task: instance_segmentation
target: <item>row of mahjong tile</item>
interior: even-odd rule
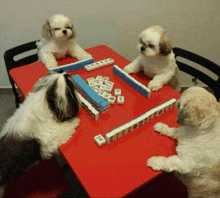
[[[102,60],[89,64],[84,67],[87,71],[89,71],[100,68],[104,66],[106,66],[114,63],[114,60],[110,58],[109,58]]]
[[[146,97],[149,98],[150,96],[151,90],[132,77],[121,69],[121,68],[116,65],[114,65],[113,68],[113,73],[114,73],[118,76],[128,84],[136,90],[142,94]]]
[[[98,95],[102,97],[106,100],[111,104],[114,104],[117,96],[117,103],[120,104],[124,104],[124,96],[121,96],[121,89],[114,89],[114,97],[111,93],[112,90],[114,86],[114,82],[110,81],[109,82],[109,77],[105,76],[97,75],[95,79],[95,77],[91,77],[87,79],[88,84]]]
[[[98,120],[99,118],[99,112],[93,107],[91,103],[84,98],[81,94],[77,92],[78,95],[82,103],[83,108],[84,107],[86,111],[88,111],[90,115],[91,115],[93,119]]]
[[[75,75],[71,77],[74,81],[76,86],[83,94],[86,99],[90,102],[95,105],[95,106],[99,111],[104,112],[108,110],[110,105],[109,102],[108,102],[96,93],[79,75]]]
[[[159,115],[175,107],[176,99],[172,98],[166,102],[146,112],[140,116],[123,125],[120,126],[107,133],[106,134],[106,139],[100,134],[94,137],[94,141],[95,141],[97,145],[101,146],[105,144],[107,142],[109,143],[115,140],[132,131],[140,126],[141,126],[150,120]]]

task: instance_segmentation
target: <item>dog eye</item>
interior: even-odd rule
[[[60,28],[54,28],[54,30],[60,30]]]
[[[66,29],[70,29],[72,28],[68,26],[67,28],[66,26]]]
[[[149,45],[150,48],[154,48],[154,45],[150,44]]]

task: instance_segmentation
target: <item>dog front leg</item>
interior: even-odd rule
[[[167,172],[171,172],[175,171],[184,174],[189,173],[189,169],[186,165],[186,163],[181,160],[177,155],[172,155],[174,156],[166,157],[161,156],[155,157],[151,157],[147,162],[147,166],[151,167],[153,170],[157,171],[162,170]]]
[[[58,66],[57,63],[56,59],[52,53],[39,53],[39,57],[43,64],[49,69],[53,68]]]
[[[168,72],[166,73],[158,74],[154,76],[152,80],[149,82],[148,87],[150,89],[153,91],[156,91],[162,88],[165,83],[166,85],[171,78],[172,78],[173,74],[173,72]]]
[[[177,133],[178,135],[179,128],[171,128],[167,125],[163,123],[159,122],[154,125],[154,130],[160,133],[161,134],[171,137],[175,139],[177,138]]]
[[[70,55],[73,57],[77,58],[79,60],[83,60],[88,59],[93,57],[78,45],[79,44],[73,43],[70,48]]]
[[[129,74],[130,73],[138,73],[142,68],[140,64],[140,59],[139,61],[140,57],[137,57],[136,59],[126,66],[125,66],[123,70],[127,73]]]

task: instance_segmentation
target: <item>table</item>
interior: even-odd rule
[[[142,186],[153,181],[161,175],[161,171],[154,171],[150,168],[146,166],[147,159],[155,155],[169,156],[175,154],[176,141],[170,138],[154,132],[153,127],[156,122],[164,122],[171,126],[178,126],[176,122],[177,110],[172,109],[157,117],[126,135],[109,144],[99,147],[94,143],[93,137],[101,133],[103,136],[112,129],[121,125],[140,115],[151,108],[156,106],[172,98],[178,99],[180,95],[175,91],[166,85],[160,90],[156,92],[151,92],[150,98],[146,98],[127,84],[112,72],[112,65],[88,72],[84,69],[80,69],[75,71],[69,72],[70,75],[79,74],[85,80],[90,77],[95,77],[98,75],[109,76],[111,81],[115,83],[114,88],[120,88],[125,99],[125,103],[122,105],[115,104],[110,106],[109,111],[100,114],[98,121],[93,120],[86,110],[82,108],[78,116],[81,121],[80,125],[74,135],[67,143],[60,146],[59,149],[62,154],[74,172],[90,197],[123,197],[136,190]],[[47,74],[48,71],[41,62],[39,62],[10,70],[10,74],[23,94],[27,95],[32,88],[34,83],[41,77]],[[110,48],[104,45],[99,45],[85,50],[93,55],[94,61],[98,61],[103,59],[110,58],[114,59],[116,65],[123,68],[130,62],[119,54]],[[130,75],[146,86],[150,79],[142,72],[135,74]],[[67,64],[77,60],[71,57],[58,60],[58,65]]]

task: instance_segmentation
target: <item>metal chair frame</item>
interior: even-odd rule
[[[194,82],[198,79],[209,87],[213,92],[213,93],[218,101],[220,98],[220,66],[209,60],[196,54],[186,50],[178,47],[174,47],[173,50],[173,51],[175,55],[177,64],[179,68],[179,70],[184,72],[194,77]],[[177,60],[178,57],[181,57],[196,63],[202,67],[207,68],[205,69],[209,70],[219,77],[217,79],[216,81],[212,76],[210,76],[194,67],[179,60]]]
[[[26,43],[10,49],[6,51],[5,50],[4,57],[5,63],[8,75],[12,88],[15,98],[15,102],[17,109],[22,101],[22,98],[19,94],[16,88],[15,83],[11,77],[10,78],[9,72],[11,69],[24,65],[32,63],[38,61],[38,57],[37,53],[24,57],[16,61],[14,57],[25,52],[27,52],[34,49],[37,49],[36,42],[37,41],[31,41],[33,42]]]

